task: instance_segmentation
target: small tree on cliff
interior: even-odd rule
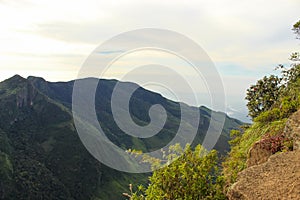
[[[273,104],[277,101],[279,94],[281,78],[280,78],[276,76],[272,75],[268,77],[265,76],[263,79],[258,80],[256,84],[255,85],[251,85],[249,89],[247,89],[246,100],[248,100],[247,106],[249,111],[249,115],[253,118],[257,117],[260,113],[270,109]]]
[[[297,39],[300,39],[300,20],[294,24],[292,29],[296,35]]]
[[[298,95],[298,91],[294,92],[289,90],[299,90],[300,66],[300,52],[295,52],[291,54],[290,59],[292,62],[291,67],[287,69],[282,65],[278,65],[280,66],[276,68],[281,70],[281,77],[273,75],[266,77],[266,76],[262,79],[258,80],[256,84],[251,86],[247,91],[245,99],[248,101],[247,106],[249,111],[249,115],[253,118],[257,117],[259,115],[263,112],[268,110],[280,99],[280,95],[283,99],[285,94],[295,94],[293,100],[297,101]],[[296,35],[296,39],[300,39],[300,20],[294,24],[292,29]]]

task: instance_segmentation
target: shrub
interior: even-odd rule
[[[271,122],[277,120],[281,118],[281,113],[279,108],[274,108],[274,109],[266,111],[262,113],[257,117],[253,120],[256,122]]]
[[[281,112],[281,116],[282,118],[287,117],[294,112],[297,111],[298,103],[296,100],[293,100],[289,97],[284,97],[282,101],[280,106]]]
[[[292,150],[293,146],[292,143],[293,145],[292,139],[288,138],[282,134],[273,136],[268,135],[261,140],[260,141],[259,143],[261,148],[265,149],[272,152],[272,154],[276,154],[275,153],[284,151],[288,150]]]
[[[171,154],[175,153],[177,155],[178,152],[183,152],[183,155],[169,165],[154,171],[152,176],[149,177],[150,185],[145,189],[139,186],[136,192],[132,192],[132,185],[130,185],[130,194],[126,193],[122,194],[131,200],[143,200],[145,199],[150,200],[177,199],[188,200],[197,199],[201,200],[216,199],[226,199],[226,198],[222,190],[223,179],[220,175],[217,164],[217,152],[214,150],[210,152],[206,152],[204,148],[199,145],[193,151],[189,145],[184,149],[177,145],[170,147]],[[168,154],[167,158],[174,157],[169,155]]]

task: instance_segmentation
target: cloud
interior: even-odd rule
[[[33,34],[38,34],[45,37],[71,43],[83,43],[90,44],[94,45],[99,44],[103,41],[106,36],[111,34],[111,29],[102,29],[100,24],[96,22],[93,23],[89,22],[67,22],[55,21],[53,22],[49,22],[45,23],[37,24],[35,30],[28,30]]]
[[[33,2],[29,0],[0,0],[0,4],[8,6],[16,7],[20,7],[31,6],[33,5]]]
[[[0,0],[0,43],[0,54],[1,74],[19,74],[43,76],[51,81],[74,79],[85,58],[101,43],[120,33],[141,28],[157,28],[173,30],[187,36],[202,46],[215,63],[223,80],[228,101],[232,108],[239,110],[235,107],[245,108],[244,100],[237,100],[244,96],[245,90],[249,85],[255,83],[256,79],[273,72],[274,67],[278,64],[288,62],[289,53],[298,50],[299,46],[291,30],[291,26],[299,19],[299,10],[300,4],[299,0],[276,1],[268,0],[263,1],[259,0],[246,1],[232,0],[198,0],[184,1],[180,0],[168,1],[155,0],[147,1],[134,0],[114,1],[91,0],[87,1],[81,0],[77,1],[69,0],[60,1],[54,0]],[[113,49],[101,53],[107,54],[122,51],[122,49]],[[136,61],[132,60],[122,61],[124,65],[129,66]],[[145,38],[133,38],[128,41],[134,43]],[[161,61],[168,58],[159,55],[157,60]],[[149,59],[141,54],[140,59]],[[177,42],[170,37],[170,42]],[[174,61],[173,65],[177,66]]]
[[[64,20],[48,20],[42,23],[36,24],[36,29],[31,30],[36,34],[46,37],[67,42],[83,44],[96,45],[117,34],[134,29],[149,27],[163,28],[173,30],[184,34],[190,37],[200,44],[216,62],[234,62],[245,68],[259,70],[262,66],[267,67],[267,65],[278,63],[286,60],[288,56],[284,53],[290,51],[298,47],[290,30],[292,24],[298,19],[298,8],[300,4],[297,0],[292,0],[284,2],[267,0],[263,2],[258,0],[252,1],[237,1],[233,0],[219,1],[189,1],[189,3],[184,3],[181,1],[176,1],[172,4],[164,2],[154,1],[131,1],[120,5],[101,2],[93,5],[100,10],[92,10],[87,13],[95,18],[76,20],[65,17]],[[83,13],[86,9],[83,4],[82,11]],[[93,11],[99,13],[98,17]],[[66,16],[72,15],[66,12]]]

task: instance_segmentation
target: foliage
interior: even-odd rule
[[[268,122],[280,119],[287,117],[292,113],[296,111],[300,106],[300,64],[292,64],[290,68],[286,69],[284,66],[280,65],[277,69],[281,69],[281,75],[280,77],[272,75],[270,77],[266,77],[266,76],[262,79],[257,81],[256,85],[251,85],[247,92],[246,97],[249,114],[255,121]]]
[[[274,153],[290,150],[292,150],[293,145],[292,140],[291,138],[287,138],[285,135],[281,134],[277,135],[273,135],[275,136],[267,135],[262,139],[259,141],[260,147],[269,151],[273,153],[271,154],[276,154]]]
[[[297,36],[298,39],[300,39],[300,20],[294,24],[292,29]]]
[[[288,97],[283,97],[281,101],[280,107],[281,113],[281,118],[289,117],[290,115],[296,111],[297,111],[297,110],[299,106],[299,102],[295,99],[292,98],[292,97],[286,96]]]
[[[276,76],[272,75],[268,77],[266,76],[262,79],[258,80],[256,84],[255,85],[251,85],[249,89],[247,89],[246,100],[248,101],[247,106],[249,111],[249,115],[253,118],[257,117],[259,114],[270,109],[273,104],[277,101],[279,95],[280,87],[280,80],[281,79]]]
[[[240,141],[243,133],[243,130],[232,130],[230,135],[231,141],[230,139],[229,143],[231,146],[232,147],[233,147],[239,144]]]
[[[218,158],[215,150],[208,153],[200,144],[193,151],[189,145],[183,149],[178,145],[170,147],[170,154],[166,158],[169,162],[175,156],[183,152],[183,155],[169,165],[155,171],[149,179],[150,182],[148,188],[139,187],[137,191],[133,192],[130,186],[130,194],[126,193],[122,194],[132,200],[153,199],[157,200],[162,199],[179,199],[183,200],[204,199],[226,199],[222,191],[223,178],[220,176],[220,172],[217,163]]]
[[[274,153],[282,151],[291,150],[293,145],[293,141],[282,134],[288,117],[300,108],[300,74],[299,53],[291,53],[290,59],[293,63],[287,68],[280,64],[276,69],[282,70],[279,76],[272,75],[257,81],[256,85],[251,85],[247,92],[246,100],[248,100],[247,106],[249,110],[249,114],[253,119],[254,123],[241,131],[232,131],[230,144],[231,146],[231,150],[224,163],[222,163],[225,182],[225,191],[236,181],[238,173],[247,167],[246,163],[250,149],[255,143],[259,141],[261,147],[266,149]],[[299,39],[300,21],[294,25],[293,29]]]
[[[290,59],[292,62],[291,66],[287,68],[280,64],[276,69],[281,69],[281,76],[270,75],[269,77],[266,76],[259,80],[257,82],[255,85],[251,85],[247,92],[245,99],[248,101],[247,106],[249,111],[249,115],[253,118],[258,117],[261,113],[269,110],[277,106],[277,108],[288,105],[284,101],[286,96],[289,96],[289,100],[293,102],[284,108],[284,115],[278,116],[276,119],[277,111],[279,110],[274,110],[260,117],[258,121],[262,120],[267,121],[279,119],[290,114],[300,107],[299,103],[300,89],[300,52],[293,52],[290,57]],[[293,30],[299,40],[300,32],[300,21],[293,25]],[[296,105],[290,105],[292,104],[298,104]],[[280,105],[282,103],[285,105]]]
[[[255,122],[261,122],[266,123],[271,122],[277,120],[283,119],[288,117],[298,109],[300,104],[299,103],[298,99],[296,100],[291,100],[293,99],[289,96],[285,96],[287,97],[282,97],[278,103],[279,104],[280,102],[280,106],[276,107],[276,105],[271,109],[261,113],[261,114],[254,119]]]
[[[230,141],[231,147],[231,151],[222,164],[223,168],[223,172],[225,181],[225,186],[226,188],[235,182],[237,177],[237,174],[241,171],[246,168],[246,163],[248,156],[249,149],[253,146],[254,143],[260,140],[263,136],[268,134],[272,135],[276,135],[281,134],[285,126],[286,119],[280,120],[268,123],[255,122],[254,124],[249,127],[245,127],[242,131],[233,130],[231,135],[233,139]]]
[[[145,191],[145,187],[142,185],[140,185],[137,187],[135,193],[133,190],[133,185],[131,184],[129,184],[129,189],[130,193],[123,193],[123,197],[124,196],[129,199],[132,200],[145,200],[146,198],[145,194],[144,196]]]
[[[262,122],[267,123],[265,122],[270,122],[280,119],[281,113],[279,108],[273,108],[275,109],[268,110],[264,112],[263,112],[253,120],[256,122]]]
[[[0,129],[0,153],[1,151],[7,154],[10,154],[11,152],[11,147],[9,143],[9,140],[6,134]]]
[[[10,159],[8,155],[0,151],[0,199],[9,199],[9,195],[12,191],[13,177],[13,168]]]

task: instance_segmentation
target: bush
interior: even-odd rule
[[[282,101],[280,106],[281,110],[281,116],[282,118],[287,117],[292,114],[292,113],[297,111],[298,106],[298,102],[295,100],[293,100],[289,97],[284,97]]]
[[[271,122],[277,120],[281,118],[281,112],[279,108],[274,108],[274,109],[266,111],[262,113],[257,117],[253,120],[256,122],[262,122],[266,123],[267,122]]]
[[[270,110],[265,111],[259,114],[254,120],[254,122],[258,122],[267,123],[285,118],[288,118],[292,113],[296,112],[299,107],[299,98],[298,98],[295,100],[294,100],[290,97],[284,97],[280,100],[280,104],[279,108],[276,107]]]
[[[259,143],[261,148],[265,149],[272,152],[272,154],[276,154],[275,153],[289,150],[293,150],[293,143],[292,139],[288,138],[282,134],[278,135],[272,136],[269,135],[265,136]]]
[[[182,156],[169,165],[155,171],[149,179],[150,183],[148,188],[138,187],[138,191],[134,192],[132,190],[132,185],[130,185],[130,194],[126,193],[122,194],[131,200],[141,200],[145,199],[149,200],[178,199],[187,200],[200,199],[198,200],[219,199],[226,199],[226,198],[222,191],[223,178],[220,175],[217,163],[217,152],[214,150],[208,153],[204,148],[199,145],[196,147],[194,151],[188,146],[184,149],[183,149],[178,145],[170,147],[170,151],[177,155],[178,152],[184,152]]]

